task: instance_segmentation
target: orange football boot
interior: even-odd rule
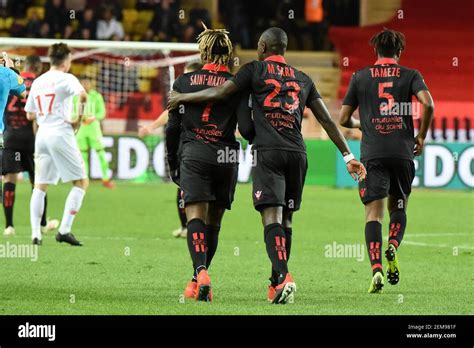
[[[196,296],[197,282],[193,281],[189,281],[185,289],[183,295],[184,293],[185,298],[195,298]]]
[[[195,298],[198,301],[205,301],[207,302],[212,300],[211,287],[211,280],[208,274],[207,270],[203,269],[205,270],[200,271],[197,277],[197,285],[196,289]]]
[[[269,302],[273,302],[273,300],[275,296],[276,290],[275,291],[275,286],[271,285],[269,285],[268,288],[268,293],[267,298]]]
[[[294,294],[296,291],[296,285],[291,276],[290,273],[287,273],[285,278],[284,281],[280,284],[276,286],[275,291],[275,295],[273,299],[272,303],[277,304],[285,304],[291,301],[289,300],[293,298],[294,298]]]

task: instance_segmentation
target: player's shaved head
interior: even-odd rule
[[[26,57],[24,69],[25,71],[34,73],[35,75],[39,75],[41,72],[43,67],[42,66],[42,62],[39,56],[35,55],[30,55]]]
[[[276,27],[271,27],[263,32],[259,40],[258,47],[258,51],[259,59],[262,60],[269,56],[274,55],[284,55],[288,44],[288,38],[286,33],[283,29]]]

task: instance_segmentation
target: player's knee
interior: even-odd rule
[[[73,182],[73,185],[82,189],[85,191],[86,191],[89,185],[89,180],[86,178],[79,180]]]
[[[17,175],[16,173],[14,174],[11,173],[9,174],[4,175],[4,179],[3,182],[6,183],[16,183],[17,181]]]
[[[291,211],[284,211],[283,214],[282,225],[286,228],[291,228],[292,226],[292,220],[293,212]]]

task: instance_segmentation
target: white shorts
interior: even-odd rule
[[[60,179],[64,182],[68,182],[87,178],[82,156],[79,150],[74,133],[71,129],[56,131],[52,131],[48,129],[41,130],[41,125],[36,137],[35,148],[35,184],[52,184],[56,185]]]

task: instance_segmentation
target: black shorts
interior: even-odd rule
[[[259,211],[267,206],[282,206],[289,210],[294,211],[299,210],[302,199],[302,195],[307,169],[307,157],[305,153],[279,150],[256,151],[256,165],[253,171],[253,200],[255,209]]]
[[[378,159],[373,159],[363,162],[367,170],[367,175],[365,180],[359,183],[359,192],[362,202],[366,204],[372,201],[382,199],[390,195],[398,199],[406,200],[411,192],[411,187],[415,174],[415,168],[413,160],[386,158],[380,158]]]
[[[2,175],[18,173],[25,171],[29,173],[31,179],[33,180],[34,176],[34,150],[20,150],[8,148],[3,149],[2,164]]]
[[[238,171],[238,166],[228,167],[221,166],[194,160],[182,160],[180,167],[180,180],[181,188],[184,193],[184,199],[185,205],[190,203],[201,202],[212,202],[217,205],[226,209],[230,210],[234,198],[235,188],[237,183]]]

